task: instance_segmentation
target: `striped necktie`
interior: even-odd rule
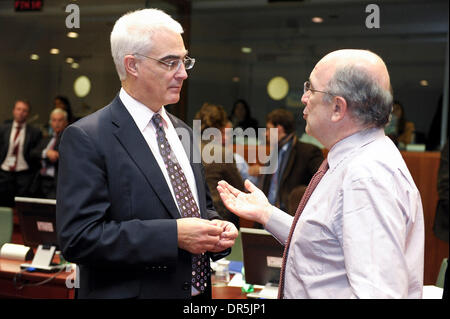
[[[20,142],[21,141],[17,138],[19,137],[22,126],[23,125],[19,124],[16,127],[16,131],[14,136],[13,143],[14,147],[13,148],[12,154],[15,158],[15,161],[13,165],[11,166],[10,167],[10,171],[15,171],[18,161],[19,150]]]
[[[167,139],[165,134],[161,114],[155,113],[152,118],[152,121],[156,129],[157,144],[166,167],[179,209],[182,217],[194,217],[201,218],[199,209],[194,199],[193,195],[183,171],[177,160],[176,156],[173,152]],[[192,286],[202,293],[205,291],[210,273],[209,260],[205,254],[192,255]]]

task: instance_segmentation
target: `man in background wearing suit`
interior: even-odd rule
[[[64,110],[60,108],[55,108],[50,115],[50,124],[53,134],[42,139],[37,148],[32,151],[32,156],[38,159],[41,163],[41,169],[37,172],[30,190],[32,197],[56,199],[56,181],[58,168],[59,154],[59,144],[62,133],[68,124],[68,113]]]
[[[29,193],[29,188],[34,175],[39,166],[39,162],[32,159],[31,154],[32,149],[37,146],[43,135],[40,130],[29,125],[26,122],[30,112],[30,103],[24,100],[19,100],[15,102],[13,110],[13,121],[0,126],[0,206],[14,206],[14,196],[27,196]]]
[[[278,148],[278,167],[275,173],[271,175],[261,175],[260,185],[262,190],[268,198],[271,204],[293,215],[310,180],[319,167],[323,160],[323,155],[321,150],[314,145],[306,143],[300,142],[295,133],[295,120],[293,114],[287,110],[283,109],[276,109],[269,113],[266,118],[266,134],[269,143],[275,143]],[[275,128],[278,132],[276,141],[269,141],[275,138],[270,136],[270,128]]]
[[[193,67],[195,60],[188,57],[181,35],[182,26],[162,11],[155,9],[145,9],[123,15],[116,23],[111,34],[111,46],[114,62],[122,84],[120,92],[109,105],[69,126],[64,132],[60,145],[60,157],[57,194],[57,228],[60,246],[64,257],[80,266],[80,286],[77,297],[84,298],[184,298],[207,299],[211,297],[209,257],[215,260],[228,255],[238,233],[233,223],[221,220],[214,209],[201,164],[195,160],[192,150],[192,130],[183,122],[165,110],[164,105],[177,103],[183,82],[187,77],[187,70]],[[190,136],[180,140],[178,132]]]

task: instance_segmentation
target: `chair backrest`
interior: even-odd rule
[[[242,247],[241,238],[241,234],[239,230],[238,236],[235,240],[235,243],[230,254],[226,257],[228,260],[237,261],[243,261]]]
[[[3,244],[11,242],[13,229],[13,213],[12,208],[8,207],[0,207],[0,249],[3,245]]]
[[[445,273],[447,268],[448,262],[448,258],[444,258],[441,264],[440,270],[438,276],[436,283],[436,286],[442,288],[444,287]]]

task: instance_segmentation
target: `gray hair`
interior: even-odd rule
[[[343,97],[346,101],[349,110],[356,120],[361,124],[368,127],[383,127],[388,123],[390,114],[392,109],[393,97],[391,90],[383,89],[367,71],[366,69],[352,65],[347,65],[342,67],[338,67],[329,82],[327,91],[335,95]],[[323,98],[325,102],[331,103],[332,96],[325,94]]]
[[[159,9],[144,9],[127,13],[117,20],[110,35],[111,49],[112,55],[120,80],[125,80],[127,75],[126,73],[123,58],[128,54],[138,53],[145,54],[152,48],[152,37],[155,31],[165,28],[179,34],[183,33],[183,29],[181,25],[167,14]]]
[[[58,113],[63,115],[65,120],[68,121],[68,113],[63,109],[59,108],[55,108],[50,114],[50,119],[53,114],[58,114]]]

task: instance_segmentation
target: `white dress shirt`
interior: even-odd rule
[[[164,176],[175,203],[180,211],[167,170],[157,144],[156,133],[156,129],[151,120],[154,114],[154,112],[144,105],[132,97],[122,88],[120,89],[119,97],[126,108],[131,115],[150,148]],[[163,106],[158,113],[162,116],[163,120],[166,137],[184,173],[192,192],[194,198],[198,207],[199,205],[197,189],[195,179],[189,159],[174,127]]]
[[[328,154],[329,169],[313,193],[296,225],[291,242],[287,259],[284,298],[421,298],[423,286],[424,254],[424,231],[423,210],[420,195],[401,155],[396,147],[381,129],[370,129],[350,136],[334,145]],[[275,208],[265,228],[274,235],[282,244],[286,243],[293,217]]]
[[[19,124],[15,121],[13,121],[12,126],[9,143],[9,146],[6,158],[5,159],[0,168],[5,171],[9,171],[11,166],[13,166],[16,161],[16,157],[13,155],[13,151],[16,144],[20,145],[18,149],[17,164],[15,170],[17,172],[26,170],[30,169],[24,157],[23,150],[24,152],[24,145],[27,125],[23,122],[21,130],[14,144],[14,138],[16,134],[17,127]]]

